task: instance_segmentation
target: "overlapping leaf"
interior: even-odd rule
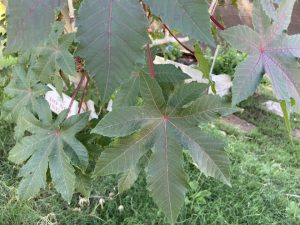
[[[119,180],[118,185],[118,189],[119,193],[121,193],[131,188],[132,185],[134,184],[138,177],[140,171],[140,167],[136,166],[133,167],[129,169],[129,170],[122,174],[121,178]]]
[[[106,102],[115,90],[122,83],[130,77],[136,62],[144,63],[142,46],[147,43],[147,36],[146,32],[147,26],[147,20],[138,1],[134,0],[124,0],[120,1],[110,0],[91,0],[89,1],[84,1],[80,9],[80,15],[78,19],[78,38],[80,42],[78,54],[86,59],[86,67],[91,75],[95,78],[101,99]]]
[[[67,1],[63,0],[42,0],[44,1],[36,0],[10,0],[8,5],[7,18],[8,24],[9,24],[7,33],[8,35],[7,51],[11,53],[12,52],[16,52],[22,50],[30,50],[43,41],[47,38],[50,32],[51,28],[51,23],[53,23],[55,18],[55,9],[62,6]]]
[[[203,0],[163,0],[165,1],[157,0],[145,0],[145,3],[149,5],[153,13],[154,14],[161,17],[164,23],[171,27],[169,28],[175,29],[189,36],[194,39],[208,44],[214,47],[214,41],[211,34],[210,25],[210,17],[208,11],[208,6],[207,1]]]
[[[276,11],[276,18],[270,18],[266,15],[266,11],[267,6],[263,5],[265,9],[261,6],[260,1],[254,1],[253,19],[254,30],[245,26],[238,26],[227,29],[221,35],[234,47],[249,54],[247,59],[237,67],[233,84],[233,104],[236,104],[253,94],[261,80],[263,74],[266,73],[271,79],[273,87],[273,91],[279,100],[283,100],[291,104],[293,98],[297,102],[296,110],[300,112],[300,70],[295,58],[300,56],[300,49],[299,47],[300,39],[299,35],[288,36],[284,31],[288,28],[295,0],[283,0]],[[268,15],[275,14],[268,10]],[[268,6],[273,8],[273,5]]]
[[[68,50],[73,41],[75,36],[72,34],[68,34],[62,35],[64,28],[64,24],[61,22],[56,22],[53,27],[48,40],[45,44],[38,46],[36,50],[37,59],[37,63],[34,65],[34,69],[39,76],[40,80],[46,83],[50,82],[51,78],[56,74],[54,73],[61,69],[66,75],[74,75],[76,72],[76,68],[73,56]]]
[[[150,75],[141,75],[140,80],[140,90],[143,100],[143,105],[139,107],[134,106],[125,108],[115,109],[103,118],[93,132],[106,136],[113,137],[123,137],[130,134],[129,137],[118,139],[102,153],[96,166],[95,175],[105,175],[122,173],[129,174],[136,166],[143,155],[152,150],[152,152],[148,166],[148,186],[154,200],[167,216],[172,223],[175,222],[181,207],[184,201],[184,197],[186,190],[186,177],[182,165],[182,146],[189,150],[195,163],[198,167],[205,175],[215,177],[229,185],[229,174],[228,170],[229,162],[223,150],[223,144],[218,140],[211,137],[197,126],[201,123],[206,123],[222,114],[233,113],[236,109],[231,108],[230,104],[226,104],[222,99],[216,96],[203,96],[203,90],[207,89],[207,85],[202,84],[202,88],[193,84],[183,84],[177,87],[166,103],[161,88],[156,81],[151,79]]]
[[[8,101],[3,105],[2,112],[1,116],[9,120],[17,121],[20,114],[23,108],[28,108],[26,109],[32,110],[36,109],[36,105],[38,104],[38,100],[37,100],[40,96],[44,95],[47,89],[45,86],[39,83],[36,77],[36,74],[31,70],[26,71],[23,66],[15,66],[13,70],[14,79],[12,79],[8,86],[5,89],[5,93],[9,95],[12,99]]]
[[[67,115],[66,110],[59,114],[56,120],[52,122],[51,114],[48,112],[48,118],[42,122],[36,119],[32,114],[27,111],[21,116],[23,116],[27,122],[24,126],[33,135],[24,137],[9,153],[9,160],[15,163],[20,164],[24,163],[20,171],[19,175],[22,179],[18,189],[18,193],[21,198],[26,199],[33,197],[39,192],[41,188],[45,188],[47,183],[46,178],[48,169],[49,169],[54,186],[66,201],[70,202],[75,188],[75,170],[73,165],[78,166],[78,168],[85,169],[88,163],[88,154],[84,146],[75,138],[75,134],[81,130],[86,126],[88,119],[88,114],[81,114],[73,116],[68,119],[64,120]]]
[[[131,78],[127,81],[123,83],[117,93],[116,99],[114,101],[114,107],[134,106],[137,101],[137,97],[140,92],[140,74],[148,74],[150,77],[149,67],[150,66],[146,65],[141,72],[134,72]],[[183,83],[184,80],[189,78],[191,78],[180,70],[182,69],[177,68],[173,65],[167,64],[154,65],[156,75],[156,79],[159,84],[163,87],[168,87]],[[203,85],[199,85],[199,89],[200,87]]]

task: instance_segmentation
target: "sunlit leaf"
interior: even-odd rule
[[[98,161],[94,172],[95,176],[124,173],[124,180],[131,170],[136,167],[142,156],[151,150],[152,153],[147,168],[147,181],[150,192],[158,206],[166,215],[171,223],[175,222],[184,201],[187,183],[185,173],[182,166],[182,146],[189,150],[195,163],[198,167],[205,175],[214,177],[229,185],[229,162],[224,151],[222,142],[212,137],[203,131],[197,126],[201,123],[206,123],[222,115],[228,114],[237,110],[217,96],[209,96],[203,95],[207,89],[207,85],[194,83],[188,84],[182,84],[177,87],[167,102],[157,81],[153,80],[150,75],[140,75],[140,88],[143,101],[143,105],[123,108],[117,108],[103,118],[93,132],[106,136],[113,137],[122,137],[118,139],[102,152]],[[130,186],[134,179],[124,186]],[[131,135],[128,137],[122,136]]]

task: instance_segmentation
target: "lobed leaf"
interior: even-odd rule
[[[75,138],[75,134],[81,130],[86,124],[89,117],[87,113],[74,116],[65,121],[62,119],[66,117],[66,112],[64,111],[57,117],[56,121],[53,121],[44,123],[39,121],[31,114],[27,112],[24,116],[29,125],[27,129],[32,132],[32,136],[27,136],[20,140],[13,149],[9,152],[9,160],[19,164],[24,163],[19,175],[23,178],[22,179],[19,186],[18,193],[21,198],[27,199],[33,197],[39,192],[41,188],[45,188],[47,182],[46,177],[49,165],[50,174],[56,189],[66,201],[70,202],[75,189],[75,171],[73,167],[76,163],[73,158],[71,158],[66,149],[73,151],[77,158],[81,163],[82,169],[86,168],[88,161],[88,156],[87,151],[83,145]]]
[[[122,108],[122,110],[114,110],[110,113],[105,116],[92,131],[92,133],[96,133],[110,137],[122,137],[127,136],[131,134],[137,130],[146,126],[150,123],[150,124],[161,119],[155,115],[153,116],[147,109],[140,107],[130,107],[126,108]]]
[[[131,136],[118,139],[101,153],[94,172],[94,176],[124,173],[120,183],[120,191],[127,189],[132,185],[136,178],[135,169],[142,157],[151,150],[151,156],[147,168],[147,181],[150,192],[159,208],[165,213],[171,223],[175,223],[181,207],[184,202],[184,197],[186,190],[186,177],[182,165],[182,147],[189,149],[193,159],[199,168],[205,175],[214,177],[229,185],[229,161],[224,151],[222,151],[223,143],[216,139],[211,137],[205,133],[198,127],[199,123],[205,123],[214,119],[221,115],[225,115],[236,111],[238,109],[232,107],[218,96],[202,96],[207,89],[207,85],[194,83],[178,85],[166,104],[160,85],[148,75],[143,74],[139,76],[141,93],[143,100],[143,105],[138,107],[120,108],[116,108],[101,120],[94,132],[98,132],[102,135],[114,137],[129,135]]]
[[[108,0],[96,0],[92,1],[84,1],[79,11],[78,26],[78,39],[79,41],[78,54],[86,59],[86,67],[89,72],[94,78],[100,93],[101,100],[105,103],[119,86],[130,77],[136,63],[138,62],[142,64],[144,61],[144,54],[142,50],[142,46],[147,43],[148,38],[146,32],[148,25],[147,20],[138,1],[134,0],[124,0],[120,1]]]
[[[261,80],[265,72],[271,79],[274,93],[280,101],[283,100],[290,104],[293,98],[296,102],[295,110],[300,112],[300,77],[299,79],[300,70],[294,57],[299,55],[298,40],[298,36],[289,36],[283,32],[286,30],[290,22],[292,12],[295,1],[283,0],[276,11],[276,20],[274,17],[271,25],[270,20],[265,13],[263,0],[262,5],[256,0],[255,0],[253,14],[254,30],[244,26],[238,26],[231,28],[225,30],[222,35],[231,45],[239,50],[247,52],[249,54],[247,59],[239,65],[236,71],[233,82],[233,104],[237,104],[248,97],[253,94]],[[247,40],[240,40],[247,35]],[[267,29],[267,35],[265,32]]]
[[[104,175],[116,174],[121,173],[130,169],[136,165],[141,157],[149,150],[147,147],[151,142],[152,138],[155,133],[155,131],[160,124],[160,123],[155,123],[150,126],[143,129],[137,134],[134,135],[127,138],[122,139],[115,143],[114,143],[108,148],[102,152],[101,156],[97,162],[95,170],[95,176]]]
[[[12,121],[17,121],[18,118],[23,109],[27,109],[35,112],[36,106],[39,102],[38,98],[42,96],[46,93],[47,89],[44,85],[40,84],[36,78],[36,75],[29,69],[27,72],[24,67],[19,65],[13,68],[13,72],[14,78],[10,81],[9,85],[5,89],[5,93],[12,97],[12,98],[3,105],[1,116],[6,119]]]
[[[145,3],[150,6],[152,13],[162,18],[163,22],[167,24],[170,28],[175,29],[181,32],[186,34],[192,38],[208,44],[214,47],[214,41],[211,34],[210,27],[210,16],[208,12],[208,3],[204,0],[163,0],[165,1],[157,0],[145,0]]]
[[[142,70],[138,72],[136,71],[130,79],[122,84],[120,88],[117,92],[117,95],[114,101],[113,107],[121,107],[132,106],[136,105],[137,101],[137,97],[139,96],[140,92],[140,81],[141,75],[145,74],[150,76],[149,67],[147,64]],[[184,80],[189,78],[189,76],[182,72],[181,69],[175,67],[174,65],[167,64],[165,65],[154,65],[156,75],[156,79],[158,83],[162,86],[169,86],[167,85],[173,86],[184,82]]]
[[[37,47],[36,52],[37,59],[37,63],[33,66],[33,70],[39,75],[40,80],[48,84],[51,80],[50,78],[54,76],[57,71],[61,70],[67,75],[75,75],[76,71],[75,61],[72,54],[68,50],[74,39],[74,35],[62,35],[64,26],[64,23],[60,22],[56,22],[52,27],[52,31],[47,42]],[[58,83],[62,83],[61,79]]]

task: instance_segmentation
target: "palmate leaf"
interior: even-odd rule
[[[270,18],[266,14],[266,5],[261,6],[260,1],[254,1],[253,18],[254,30],[245,26],[237,26],[225,30],[222,35],[231,45],[241,51],[248,52],[248,58],[237,67],[233,82],[233,104],[237,104],[248,97],[253,94],[260,82],[265,72],[271,79],[273,87],[273,91],[279,100],[283,100],[291,105],[292,98],[297,102],[296,109],[300,113],[300,70],[297,64],[295,57],[300,57],[300,49],[299,47],[300,39],[299,35],[290,36],[283,32],[288,28],[295,0],[283,0],[276,11],[276,18]],[[267,12],[270,16],[271,12]]]
[[[203,95],[204,88],[196,88],[197,86],[193,84],[182,84],[178,86],[168,100],[167,102],[163,95],[162,90],[157,81],[152,79],[149,75],[140,75],[140,90],[144,105],[140,106],[117,108],[104,117],[92,132],[106,136],[113,137],[124,137],[118,139],[103,151],[98,161],[94,172],[95,176],[124,173],[126,177],[134,167],[135,169],[142,157],[151,150],[152,152],[148,165],[147,174],[148,187],[156,203],[168,217],[171,223],[175,222],[181,207],[183,203],[187,185],[186,178],[182,165],[182,146],[189,150],[195,163],[198,167],[205,175],[214,177],[229,185],[229,162],[224,151],[222,150],[223,144],[218,139],[211,137],[197,126],[201,123],[206,123],[223,114],[228,114],[237,110],[217,96],[207,96]],[[132,121],[130,124],[128,120]]]
[[[57,71],[61,70],[67,75],[74,75],[76,72],[76,68],[73,56],[68,50],[74,39],[76,35],[72,34],[67,34],[63,35],[64,27],[64,23],[60,22],[57,22],[53,25],[52,30],[46,43],[38,46],[35,53],[37,57],[37,63],[33,66],[33,70],[38,74],[41,81],[47,83],[51,82],[51,77],[53,77]]]
[[[22,115],[28,123],[22,125],[29,125],[25,129],[33,135],[24,137],[9,153],[9,160],[15,163],[20,164],[24,163],[20,171],[19,176],[22,177],[18,190],[18,195],[23,199],[27,199],[33,197],[39,192],[41,188],[45,188],[47,183],[46,178],[47,171],[49,170],[54,186],[66,201],[70,202],[75,189],[75,170],[73,166],[74,165],[83,170],[88,166],[88,153],[84,146],[75,138],[75,134],[81,130],[86,126],[89,116],[88,114],[80,114],[64,120],[67,115],[67,110],[58,115],[57,119],[53,122],[51,117],[47,121],[41,122],[27,110]],[[68,146],[68,151],[72,151],[73,155],[75,155],[80,163],[79,164],[73,161],[66,152],[66,146]]]
[[[91,0],[83,2],[79,12],[78,25],[78,39],[79,41],[78,54],[86,59],[86,67],[89,72],[95,79],[100,95],[101,101],[106,102],[118,86],[130,77],[136,63],[144,63],[144,54],[142,48],[147,42],[148,38],[146,32],[148,23],[138,0]]]
[[[148,0],[144,0],[145,3],[150,6],[152,13],[162,18],[163,22],[170,26],[171,29],[175,29],[185,34],[194,39],[208,44],[214,47],[214,41],[211,34],[210,25],[210,17],[208,11],[208,6],[207,1],[203,0]]]
[[[38,98],[44,95],[47,90],[46,86],[43,85],[38,82],[36,74],[31,70],[26,71],[23,66],[15,66],[13,69],[13,73],[14,77],[9,84],[5,89],[5,93],[11,97],[12,99],[6,102],[3,106],[1,116],[11,121],[17,121],[20,114],[23,108],[26,108],[32,111],[35,111],[36,106],[38,103]]]
[[[51,23],[54,22],[55,16],[55,9],[64,5],[65,0],[42,0],[44,1],[36,0],[10,0],[9,2],[7,14],[7,20],[9,25],[7,32],[8,37],[7,48],[7,52],[11,53],[16,52],[22,50],[30,50],[43,41],[47,38],[50,32],[51,28]]]
[[[148,63],[143,69],[143,70],[139,72],[135,71],[130,79],[122,84],[120,88],[117,93],[114,103],[113,107],[133,106],[137,103],[137,98],[140,92],[140,74],[146,74],[150,76]],[[173,65],[167,64],[160,64],[158,65],[154,65],[156,75],[156,79],[159,84],[163,87],[168,86],[172,86],[177,85],[183,82],[190,77],[181,71],[181,69],[177,68]],[[203,85],[199,85],[200,89]]]

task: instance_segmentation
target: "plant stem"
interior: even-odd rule
[[[214,13],[218,4],[218,1],[217,0],[213,0],[209,8],[209,12],[211,21],[220,29],[223,30],[225,29],[223,25],[214,17]]]
[[[211,14],[210,18],[212,21],[219,29],[224,30],[225,30],[225,27],[212,15]]]
[[[156,79],[156,74],[154,69],[153,60],[152,58],[149,44],[148,43],[146,48],[147,48],[148,63],[149,65],[149,71],[151,75],[154,80]]]
[[[85,79],[85,75],[83,75],[80,80],[80,81],[77,86],[74,92],[73,92],[71,101],[68,108],[70,110],[73,104],[75,99],[78,94],[83,82]]]
[[[87,91],[89,83],[89,79],[86,73],[85,76],[87,80],[83,91],[83,93],[80,101],[79,110],[78,108],[78,113],[82,112],[81,111],[85,96],[86,96]]]
[[[177,38],[166,24],[163,24],[163,27],[169,32],[172,37],[174,37],[175,40],[184,48],[192,54],[194,55],[194,51],[189,48],[184,44]]]

